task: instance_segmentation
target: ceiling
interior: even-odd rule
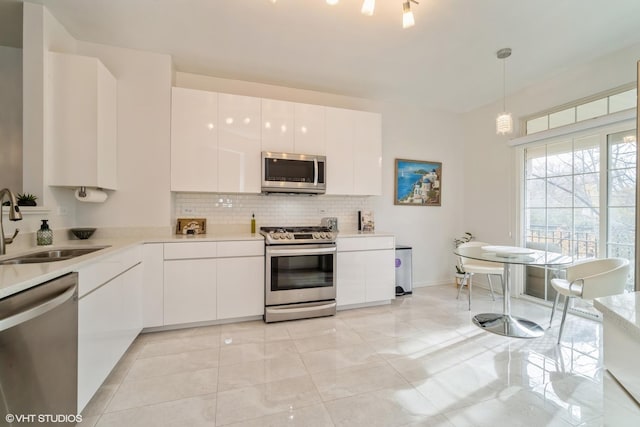
[[[360,14],[361,0],[341,0],[338,5],[330,6],[323,0],[203,0],[40,0],[75,38],[86,41],[170,54],[177,70],[373,99],[411,103],[454,112],[469,111],[502,98],[502,62],[496,58],[496,50],[511,46],[514,54],[507,60],[507,92],[514,92],[563,70],[625,47],[640,43],[640,0],[421,0],[419,5],[412,4],[416,26],[403,31],[401,24],[402,0],[378,0],[373,18]]]

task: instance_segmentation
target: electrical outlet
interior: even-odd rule
[[[185,207],[183,209],[183,214],[192,214],[194,213],[194,209],[193,208]]]
[[[318,214],[326,214],[326,209],[320,208],[318,208]]]
[[[56,213],[60,216],[67,216],[69,213],[68,208],[64,206],[57,206]]]

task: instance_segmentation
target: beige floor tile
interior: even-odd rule
[[[279,341],[225,345],[220,348],[220,365],[225,366],[253,361],[275,358],[279,356],[298,352],[292,339]]]
[[[312,374],[313,380],[323,400],[327,401],[342,398],[386,388],[397,387],[408,387],[409,383],[385,362],[374,362],[354,367],[337,370],[319,372]]]
[[[328,317],[310,319],[287,322],[286,326],[292,339],[297,339],[318,336],[335,333],[336,330],[350,329],[339,316],[332,316]]]
[[[136,359],[123,382],[131,381],[183,372],[217,367],[219,358],[219,348],[209,350],[204,350],[187,352],[168,355]]]
[[[103,384],[96,392],[92,398],[87,404],[82,411],[82,415],[87,417],[92,416],[99,415],[103,413],[116,392],[118,388],[119,384],[117,385]]]
[[[282,412],[232,424],[228,427],[329,427],[334,425],[328,413],[323,405],[313,405],[305,407],[292,409]]]
[[[220,392],[218,394],[216,425],[224,425],[253,419],[264,416],[292,410],[320,403],[321,400],[313,382],[309,376],[288,379],[260,385]]]
[[[158,376],[134,381],[129,381],[122,384],[112,398],[105,412],[112,412],[169,401],[177,400],[206,394],[211,395],[217,391],[217,384],[218,372],[217,368],[203,369],[162,376]]]
[[[211,349],[220,347],[220,336],[217,332],[216,334],[201,334],[163,340],[156,340],[145,344],[138,354],[138,358],[152,357],[186,352],[190,351]]]
[[[353,346],[315,351],[301,354],[302,360],[310,373],[329,371],[350,367],[383,360],[369,344],[360,344]]]
[[[290,378],[309,375],[306,368],[298,354],[284,354],[276,358],[260,360],[229,365],[221,365],[219,369],[218,392],[235,388],[240,388]]]
[[[354,331],[347,329],[340,330],[335,330],[319,335],[305,338],[301,338],[294,340],[295,345],[299,353],[308,353],[306,352],[328,349],[334,349],[347,346],[351,346],[364,342],[362,338]]]
[[[216,398],[214,394],[167,402],[104,414],[99,420],[95,427],[156,427],[160,426],[173,427],[193,427],[206,426],[210,427],[215,425],[216,409]]]
[[[325,406],[336,426],[400,426],[423,420],[436,414],[433,406],[419,393],[411,387],[395,387],[326,402]]]

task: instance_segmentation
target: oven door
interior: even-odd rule
[[[334,300],[336,296],[336,274],[337,252],[335,244],[313,244],[309,245],[298,245],[266,246],[266,285],[265,302],[266,306],[328,300]]]

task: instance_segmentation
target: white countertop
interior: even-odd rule
[[[30,264],[18,264],[0,265],[0,299],[11,295],[60,276],[74,271],[103,257],[108,256],[126,248],[145,243],[164,243],[194,241],[202,242],[209,241],[263,240],[263,235],[257,234],[232,232],[232,233],[217,232],[203,235],[177,235],[161,233],[157,236],[139,237],[129,237],[119,236],[115,237],[93,238],[85,240],[59,240],[54,245],[33,247],[26,250],[11,251],[11,245],[7,248],[8,254],[0,256],[0,260],[9,259],[35,252],[49,250],[84,247],[107,246],[107,248],[69,260]]]
[[[396,235],[393,233],[381,231],[366,232],[355,230],[339,230],[338,234],[338,238],[366,237],[393,237]]]
[[[253,234],[245,232],[231,231],[217,231],[208,234],[198,235],[177,235],[169,233],[159,232],[144,236],[128,236],[126,232],[107,237],[95,236],[87,240],[67,239],[54,238],[55,245],[32,247],[25,249],[14,248],[8,246],[8,255],[0,256],[0,260],[13,258],[30,253],[46,250],[99,246],[107,246],[107,248],[69,260],[30,264],[18,264],[0,265],[0,299],[11,295],[60,276],[74,271],[103,257],[108,256],[126,248],[145,243],[157,243],[223,241],[239,241],[264,240],[263,236],[258,233]],[[374,231],[376,232],[363,232],[355,230],[341,231],[338,238],[366,237],[393,237],[393,233]]]
[[[640,341],[640,292],[627,293],[594,299],[594,306],[609,320],[613,321],[632,336]]]

